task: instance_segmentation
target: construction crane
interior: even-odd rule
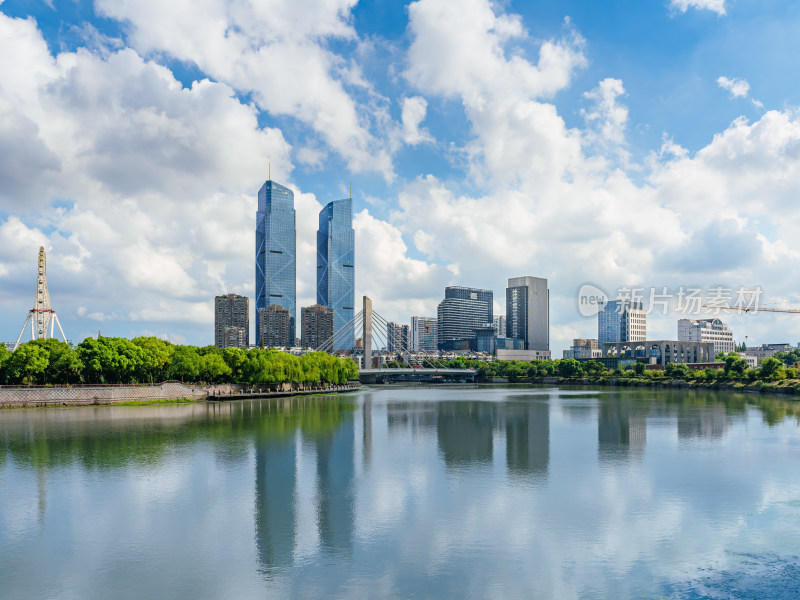
[[[703,308],[725,310],[730,310],[742,312],[764,312],[787,313],[800,313],[800,309],[774,308],[765,307],[733,306],[718,306],[702,305]]]
[[[40,246],[38,264],[37,291],[34,306],[29,312],[15,344],[14,348],[19,347],[21,339],[26,328],[30,322],[32,340],[52,338],[56,324],[64,342],[67,341],[55,312],[51,307],[46,277],[46,259],[44,247]]]

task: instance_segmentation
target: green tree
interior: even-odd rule
[[[176,379],[185,382],[193,382],[197,381],[200,375],[201,367],[201,360],[195,348],[187,346],[176,346],[173,352],[172,357],[167,372],[170,379]]]
[[[558,362],[557,369],[558,375],[565,378],[578,377],[584,372],[580,362],[574,359],[563,359]]]
[[[638,362],[634,365],[634,370],[637,376],[643,376],[646,370],[646,366],[644,363]]]
[[[200,357],[200,373],[203,380],[208,383],[219,383],[227,380],[231,374],[231,369],[226,363],[221,354],[217,352],[210,352]]]
[[[786,374],[785,375],[784,363],[774,357],[765,357],[762,361],[758,370],[758,377],[761,379],[772,380],[785,378]]]
[[[35,384],[42,382],[43,376],[49,365],[49,354],[45,348],[34,342],[28,342],[18,347],[7,361],[6,368],[9,376],[9,380],[13,383]]]
[[[167,341],[152,336],[132,338],[131,342],[142,350],[142,360],[138,377],[140,381],[154,383],[163,381],[166,377],[166,371],[167,367],[170,362],[175,347]]]
[[[0,344],[0,385],[7,382],[7,376],[5,370],[5,365],[10,358],[11,352],[7,350],[6,346],[4,344]]]
[[[691,373],[691,372],[687,365],[682,363],[677,363],[669,362],[665,367],[664,371],[667,376],[676,379],[688,379]]]
[[[745,371],[748,367],[748,363],[746,359],[742,358],[736,353],[731,353],[726,356],[725,361],[724,372],[727,377],[739,378]]]
[[[584,371],[587,375],[595,377],[604,375],[608,372],[606,368],[601,362],[590,360],[583,364]]]

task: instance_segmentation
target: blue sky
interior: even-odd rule
[[[557,357],[572,337],[596,335],[596,323],[577,312],[576,289],[591,281],[612,292],[619,287],[760,287],[769,302],[800,304],[789,274],[800,258],[795,208],[800,181],[799,72],[800,10],[795,3],[778,1],[684,0],[556,3],[419,0],[410,3],[313,0],[158,2],[154,0],[37,1],[0,1],[0,116],[0,339],[15,340],[33,295],[37,246],[47,247],[51,296],[68,335],[76,342],[98,330],[124,336],[152,334],[197,344],[212,342],[213,295],[231,291],[253,296],[253,231],[257,191],[271,162],[273,178],[295,189],[298,214],[298,305],[314,302],[314,231],[320,206],[353,190],[357,244],[357,295],[368,293],[386,318],[407,322],[413,314],[432,315],[448,283],[491,288],[502,314],[506,278],[527,274],[550,279],[552,349]],[[736,339],[800,342],[795,316],[730,316]],[[650,317],[649,337],[674,337],[676,313]]]

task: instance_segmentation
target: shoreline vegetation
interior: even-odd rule
[[[800,362],[800,350],[789,353],[778,352],[774,357],[765,358],[757,369],[750,368],[746,360],[734,352],[716,357],[718,362],[724,363],[723,367],[694,370],[682,363],[669,363],[664,370],[647,370],[645,363],[637,363],[626,369],[618,368],[610,370],[598,361],[581,362],[574,359],[519,361],[483,361],[460,359],[439,362],[438,366],[453,368],[472,368],[478,371],[477,382],[494,382],[523,383],[543,383],[571,385],[666,387],[769,393],[800,396],[800,369],[790,366]]]
[[[173,380],[188,384],[270,384],[296,383],[303,389],[311,389],[317,384],[343,384],[358,378],[358,367],[352,359],[339,357],[321,352],[313,352],[298,356],[272,349],[217,348],[213,346],[200,347],[177,345],[155,337],[138,337],[131,340],[117,337],[87,338],[76,346],[54,339],[31,341],[21,345],[12,353],[0,344],[0,385],[114,385],[145,384]]]

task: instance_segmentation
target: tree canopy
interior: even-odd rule
[[[138,337],[131,340],[115,337],[86,338],[76,347],[54,339],[32,341],[21,345],[12,353],[0,345],[0,384],[119,384],[159,382],[170,378],[190,383],[216,383],[277,384],[287,382],[341,384],[358,377],[358,368],[353,360],[318,352],[297,356],[272,349],[253,349],[227,348],[222,350],[212,346],[200,347],[175,345],[155,337]]]

